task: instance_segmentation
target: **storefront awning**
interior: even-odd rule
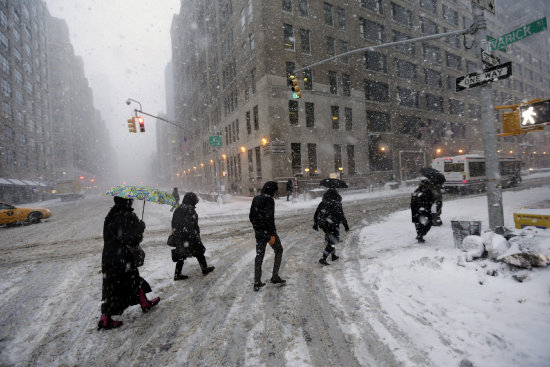
[[[13,183],[5,179],[1,178],[0,179],[0,185],[13,185]]]
[[[22,181],[28,185],[33,186],[37,186],[39,185],[35,182],[30,180],[20,180]]]
[[[14,184],[20,186],[27,186],[27,184],[17,179],[10,179],[12,178],[8,179],[8,181],[10,181]]]

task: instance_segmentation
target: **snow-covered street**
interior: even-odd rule
[[[454,248],[451,219],[481,220],[487,228],[487,205],[485,196],[466,197],[445,201],[443,208],[443,226],[431,228],[424,244],[417,244],[408,206],[412,187],[396,192],[344,194],[344,209],[352,228],[337,251],[341,258],[325,268],[317,263],[323,248],[323,234],[311,230],[313,211],[319,200],[288,202],[283,198],[276,200],[276,222],[284,249],[281,276],[289,281],[285,287],[269,284],[257,293],[252,291],[255,244],[248,216],[250,199],[236,199],[221,207],[202,201],[197,206],[208,263],[216,266],[215,271],[204,278],[195,259],[186,261],[183,272],[190,278],[179,282],[172,281],[174,267],[166,241],[171,217],[170,207],[147,203],[143,214],[147,227],[143,244],[147,257],[139,272],[152,286],[154,295],[162,297],[159,306],[144,315],[138,305],[127,309],[120,318],[125,324],[117,330],[96,331],[101,295],[102,223],[113,198],[97,195],[75,202],[41,202],[53,212],[52,218],[37,225],[0,229],[1,263],[0,365],[13,366],[183,366],[513,366],[550,366],[550,271],[546,268],[530,270],[521,284],[507,266],[486,259],[459,264],[460,250]],[[505,226],[514,228],[512,213],[523,206],[550,206],[550,187],[547,182],[541,187],[504,192]],[[273,262],[273,252],[267,249],[262,279],[269,279]],[[141,217],[142,201],[133,205]],[[486,275],[488,269],[496,269],[495,276]]]

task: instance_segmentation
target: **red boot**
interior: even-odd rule
[[[139,291],[140,303],[143,313],[147,313],[148,311],[159,303],[160,299],[159,297],[153,298],[155,299],[149,300],[147,299],[145,293],[141,287]]]
[[[122,321],[113,320],[113,319],[109,316],[102,314],[98,323],[98,330],[101,329],[112,329],[120,327],[123,323]]]

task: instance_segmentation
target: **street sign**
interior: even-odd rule
[[[218,147],[222,146],[222,137],[220,136],[209,136],[209,142],[212,148],[213,147]]]
[[[488,38],[490,50],[498,49],[537,33],[541,32],[547,29],[547,21],[545,17],[538,20],[527,25],[521,27],[513,31],[503,35],[495,39],[490,39]]]
[[[265,153],[270,154],[285,154],[286,150],[286,145],[284,141],[271,141],[273,142],[269,142],[265,148]]]
[[[494,0],[472,0],[472,3],[474,3],[478,5],[482,8],[494,14],[495,14],[495,4]]]
[[[512,75],[512,66],[511,61],[503,64],[488,68],[481,73],[472,73],[462,77],[456,78],[456,91],[459,91],[479,86],[496,80],[501,79],[507,78]]]
[[[481,55],[482,61],[486,66],[491,67],[498,66],[500,63],[500,59],[486,52],[482,49],[481,50]]]

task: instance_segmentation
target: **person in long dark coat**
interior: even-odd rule
[[[287,196],[287,201],[289,201],[289,196],[293,194],[293,184],[291,179],[288,179],[287,184],[286,182]]]
[[[173,188],[173,193],[172,193],[176,202],[176,206],[172,206],[171,210],[170,210],[171,212],[175,210],[175,209],[179,204],[180,197],[178,192],[178,188],[176,187]]]
[[[434,197],[431,189],[429,180],[423,179],[418,188],[413,192],[410,207],[411,207],[412,221],[415,225],[417,236],[416,238],[419,243],[425,242],[424,237],[430,229],[432,225],[432,212],[431,208],[434,203]]]
[[[196,194],[192,192],[187,192],[184,196],[182,203],[174,212],[171,224],[174,236],[177,242],[176,251],[182,254],[190,251],[185,251],[184,247],[189,247],[191,253],[198,261],[202,271],[203,275],[206,275],[214,270],[215,266],[208,266],[204,254],[206,249],[201,240],[200,235],[200,229],[198,223],[198,215],[196,212],[195,207],[199,200]],[[176,262],[174,280],[180,280],[187,279],[188,276],[181,274],[186,256],[182,255]]]
[[[320,227],[325,233],[325,242],[326,246],[323,252],[322,257],[319,261],[322,265],[329,265],[326,258],[330,255],[333,262],[339,258],[335,252],[335,246],[339,241],[339,227],[342,223],[347,233],[349,229],[348,223],[343,211],[342,202],[342,199],[335,188],[331,188],[326,192],[324,193],[323,198],[314,215],[314,222],[313,229],[317,231]]]
[[[101,317],[98,325],[98,329],[112,329],[122,325],[122,321],[112,320],[112,315],[121,315],[126,308],[139,303],[144,313],[160,302],[159,296],[152,300],[147,300],[146,293],[151,292],[151,287],[140,275],[127,246],[137,246],[142,241],[145,228],[145,223],[139,219],[133,211],[132,204],[133,200],[114,196],[114,204],[105,219],[103,228],[104,246],[102,254],[102,271],[103,275]]]
[[[430,188],[436,205],[435,210],[432,214],[432,226],[441,226],[442,224],[441,216],[442,212],[442,186],[441,184],[430,181]]]
[[[253,198],[249,215],[249,219],[253,226],[255,232],[256,246],[256,252],[254,272],[254,291],[257,291],[266,284],[261,281],[262,266],[266,245],[270,244],[275,253],[274,263],[271,282],[277,284],[285,283],[287,281],[279,277],[279,270],[282,260],[283,248],[279,237],[276,231],[274,216],[275,203],[273,197],[278,189],[277,183],[273,181],[269,181],[264,184],[260,194]]]

